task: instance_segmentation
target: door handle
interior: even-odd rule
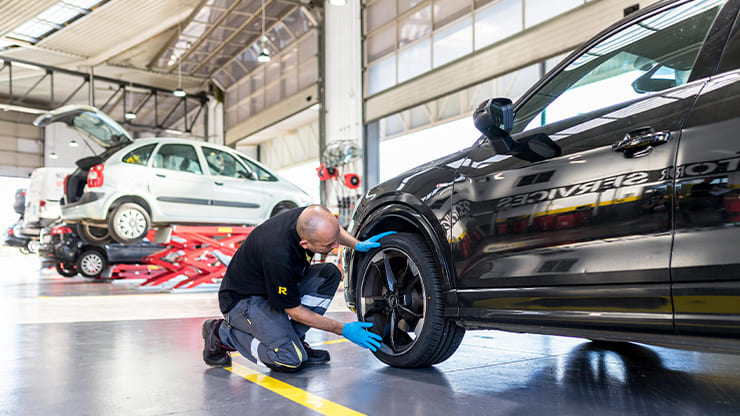
[[[644,127],[629,132],[620,140],[611,145],[614,152],[624,152],[633,155],[638,152],[647,148],[657,146],[666,143],[670,140],[670,131],[663,131],[657,132],[651,127]]]
[[[218,181],[214,181],[215,184],[219,186],[221,186],[225,183],[224,182]]]
[[[156,175],[155,173],[156,176],[162,178],[166,178],[166,175],[157,173]]]

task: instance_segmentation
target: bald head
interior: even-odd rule
[[[318,253],[326,254],[333,248],[337,246],[337,241],[340,231],[339,224],[335,216],[327,209],[319,205],[310,205],[300,215],[297,221],[296,230],[301,240],[301,245],[305,248]]]

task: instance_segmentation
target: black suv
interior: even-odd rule
[[[345,298],[360,320],[372,322],[385,343],[375,356],[392,366],[421,367],[441,362],[453,354],[467,329],[490,329],[581,337],[598,340],[631,341],[690,348],[740,352],[740,45],[739,0],[661,1],[608,28],[566,58],[512,106],[508,98],[487,100],[474,113],[474,123],[483,134],[470,148],[420,166],[366,192],[353,215],[350,231],[360,239],[385,231],[399,232],[383,239],[383,246],[367,254],[344,251]]]

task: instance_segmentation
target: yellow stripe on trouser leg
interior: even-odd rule
[[[232,367],[226,367],[226,369],[258,385],[279,395],[324,415],[333,416],[337,415],[364,416],[363,414],[343,406],[325,399],[276,379],[237,363],[233,363]]]

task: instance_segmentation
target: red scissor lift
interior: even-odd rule
[[[166,241],[167,248],[144,258],[142,266],[118,266],[112,275],[121,278],[141,279],[143,272],[146,271],[146,280],[138,286],[140,290],[181,292],[217,290],[224,275],[227,266],[240,244],[254,228],[245,226],[192,226],[174,225],[160,231],[154,241]]]

